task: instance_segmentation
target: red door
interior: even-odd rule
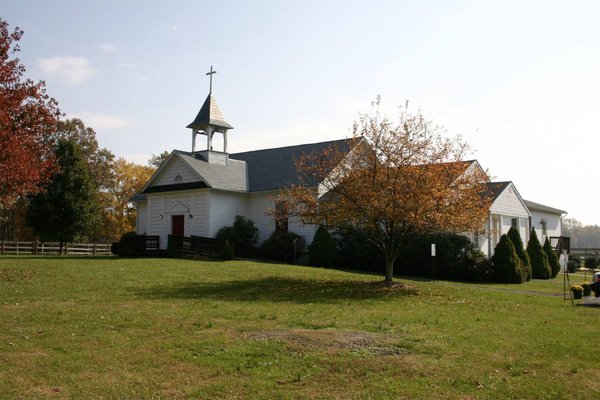
[[[176,215],[172,216],[172,235],[174,236],[178,236],[183,237],[184,235],[184,215]]]

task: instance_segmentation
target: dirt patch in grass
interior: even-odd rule
[[[249,339],[258,340],[277,340],[284,341],[290,350],[301,352],[308,350],[320,350],[334,353],[343,351],[364,352],[379,355],[399,355],[408,353],[408,350],[397,345],[398,337],[394,335],[380,334],[376,334],[367,332],[349,331],[325,330],[293,329],[286,330],[274,330],[257,332],[246,335]]]
[[[0,269],[0,281],[8,282],[9,281],[31,280],[33,278],[34,272],[29,270],[24,270],[8,268],[6,269]]]

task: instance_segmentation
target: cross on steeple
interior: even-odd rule
[[[209,92],[212,93],[212,79],[214,78],[211,76],[217,72],[216,70],[213,70],[213,66],[211,64],[210,71],[206,73],[210,78],[210,83]]]

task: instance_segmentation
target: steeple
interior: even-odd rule
[[[210,91],[205,101],[193,122],[186,127],[192,129],[192,152],[196,152],[196,136],[198,133],[207,135],[207,151],[212,151],[212,137],[215,132],[219,132],[223,134],[224,140],[224,144],[223,153],[227,153],[227,131],[234,128],[227,122],[226,122],[220,109],[212,93],[212,75],[216,73],[211,65],[210,73],[205,74],[210,76]]]

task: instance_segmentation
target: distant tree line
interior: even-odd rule
[[[572,248],[600,248],[600,226],[596,225],[584,225],[578,220],[570,218],[565,218],[563,221],[563,226],[562,230],[563,236],[567,236],[570,237],[570,244]]]

